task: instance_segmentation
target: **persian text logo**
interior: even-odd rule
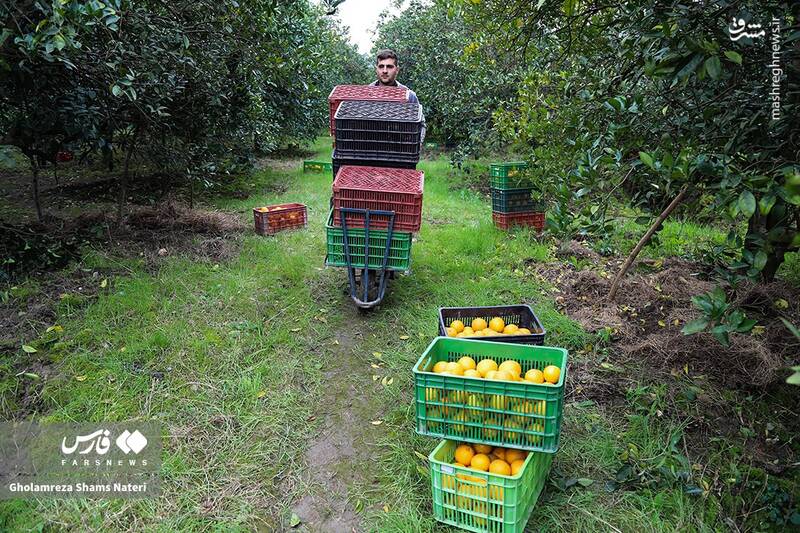
[[[106,429],[100,429],[89,434],[76,436],[72,445],[67,446],[67,437],[62,438],[61,451],[65,454],[70,455],[76,452],[83,455],[90,453],[93,449],[98,455],[105,455],[109,450],[111,446],[110,435],[110,431]],[[136,430],[132,433],[126,429],[116,438],[115,443],[126,455],[130,453],[139,454],[147,445],[147,439],[142,433]],[[79,450],[82,444],[88,444],[88,445]]]
[[[746,23],[744,19],[734,17],[728,28],[730,37],[732,41],[737,41],[743,37],[747,37],[753,39],[757,37],[761,37],[765,35],[765,31],[760,24],[756,24]]]

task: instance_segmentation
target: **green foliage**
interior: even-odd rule
[[[681,331],[685,335],[691,335],[707,330],[724,345],[729,345],[729,334],[734,333],[746,333],[751,331],[756,324],[755,320],[747,318],[743,311],[739,309],[732,309],[722,288],[717,286],[710,292],[692,298],[692,302],[702,313],[701,317],[686,324]]]
[[[0,7],[0,142],[17,146],[36,166],[55,162],[55,153],[61,149],[135,152],[154,167],[208,180],[251,162],[255,153],[274,150],[278,145],[314,137],[327,120],[327,96],[334,84],[367,80],[367,63],[347,41],[344,31],[318,7],[307,1],[246,0],[217,2],[180,0],[172,2],[114,0],[109,2],[66,0],[45,2],[24,2]]]
[[[521,0],[473,2],[466,0],[441,1],[464,18],[475,46],[498,63],[512,57],[524,63],[516,96],[495,109],[495,134],[528,153],[539,184],[559,204],[558,215],[583,212],[586,205],[596,206],[595,219],[567,221],[560,226],[602,226],[604,206],[611,194],[627,193],[636,205],[660,211],[683,184],[691,185],[687,210],[698,210],[698,200],[712,196],[718,221],[746,222],[748,229],[740,247],[741,259],[734,269],[755,270],[765,281],[773,278],[786,252],[797,250],[799,169],[796,156],[798,145],[797,100],[790,98],[784,81],[797,73],[797,64],[784,60],[780,119],[776,119],[768,97],[772,77],[761,66],[772,57],[772,38],[731,40],[726,31],[731,17],[746,13],[746,19],[763,22],[777,16],[783,22],[775,45],[786,51],[798,34],[790,31],[798,16],[779,0],[736,3],[727,8],[699,2],[636,0],[613,4],[540,0],[534,7]],[[559,187],[585,193],[567,196]]]

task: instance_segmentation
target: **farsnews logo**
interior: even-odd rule
[[[67,446],[67,437],[64,437],[61,444],[61,452],[67,455],[77,452],[82,455],[88,454],[93,451],[99,455],[106,455],[111,447],[110,431],[106,429],[100,429],[92,433],[85,435],[79,435],[75,437],[72,446]],[[137,455],[146,447],[148,442],[146,438],[140,431],[136,430],[132,433],[126,429],[116,438],[115,443],[118,448],[126,455],[132,452]],[[83,444],[87,444],[85,447],[81,448]]]

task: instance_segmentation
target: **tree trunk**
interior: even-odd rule
[[[189,208],[193,210],[194,204],[194,179],[192,174],[188,175],[189,181]]]
[[[32,173],[32,186],[33,198],[38,220],[39,222],[43,222],[43,214],[42,212],[39,191],[38,172],[38,160],[36,155],[30,156]]]
[[[134,137],[127,143],[123,171],[120,181],[120,185],[117,210],[117,224],[122,225],[123,221],[125,198],[126,200],[130,161],[135,148],[135,133]]]
[[[688,184],[682,187],[678,194],[651,226],[635,247],[631,252],[613,282],[608,295],[609,300],[613,301],[615,297],[621,281],[627,272],[631,265],[642,249],[661,226],[663,222],[680,203],[683,199],[688,189]]]

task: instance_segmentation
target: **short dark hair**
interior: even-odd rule
[[[378,52],[376,60],[376,64],[382,60],[389,59],[394,59],[396,65],[399,63],[398,56],[393,50],[389,49],[384,49]]]

